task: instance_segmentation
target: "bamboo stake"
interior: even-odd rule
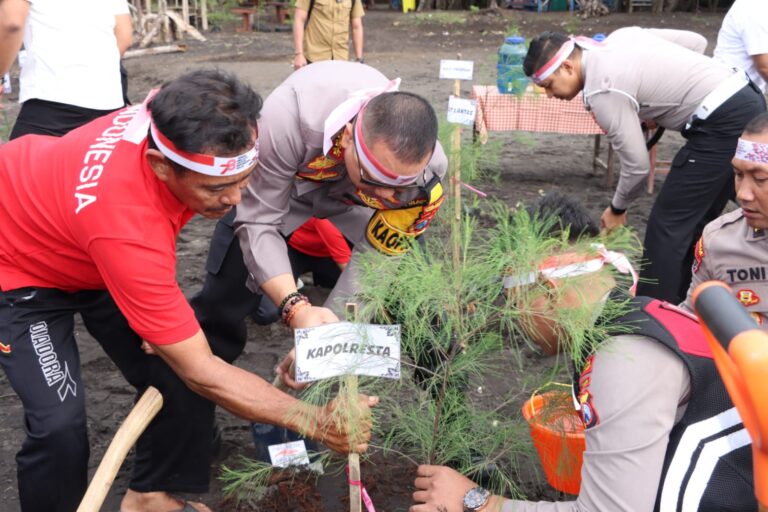
[[[350,512],[362,512],[362,487],[360,469],[359,454],[351,452],[348,456],[349,476]],[[358,387],[358,377],[355,375],[348,375],[344,377],[347,390],[346,393],[346,398],[348,402],[349,421],[350,425],[357,425]],[[348,319],[354,322],[358,322],[358,307],[356,303],[347,303],[346,306]]]
[[[150,386],[134,406],[116,433],[95,473],[87,490],[76,512],[98,512],[104,501],[118,471],[128,452],[138,438],[161,409],[163,402],[162,394],[155,388]]]
[[[454,125],[451,140],[451,176],[450,181],[454,199],[454,221],[452,226],[453,236],[453,257],[454,271],[458,272],[460,265],[461,243],[461,192],[461,124]],[[456,79],[453,85],[453,95],[458,98],[461,94],[461,87],[460,80]],[[461,60],[460,52],[457,56],[457,60]]]

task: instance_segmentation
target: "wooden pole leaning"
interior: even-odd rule
[[[149,424],[162,408],[163,400],[161,393],[155,388],[150,386],[133,407],[115,435],[102,459],[76,512],[96,512],[100,510],[117,473],[128,452]]]

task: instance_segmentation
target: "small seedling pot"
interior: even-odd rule
[[[568,392],[553,391],[534,396],[523,405],[522,412],[529,425],[533,443],[539,456],[547,481],[553,488],[569,494],[578,495],[580,489],[582,458],[585,445],[583,422],[574,408],[571,396]]]

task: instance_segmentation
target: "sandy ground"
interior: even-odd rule
[[[438,80],[439,59],[460,57],[475,60],[475,84],[490,84],[495,82],[495,52],[510,26],[516,26],[527,38],[545,30],[566,30],[588,34],[607,32],[622,26],[636,25],[694,29],[709,38],[711,52],[722,15],[677,14],[653,17],[646,13],[618,14],[585,22],[566,13],[499,12],[495,13],[444,13],[429,20],[387,11],[382,6],[365,17],[366,62],[392,77],[403,77],[403,88],[429,97],[443,118],[452,83]],[[511,203],[534,199],[541,190],[553,188],[578,195],[597,217],[612,196],[602,173],[594,173],[591,167],[592,137],[510,133],[492,134],[491,139],[503,142],[500,164],[501,182],[488,189],[493,197]],[[217,67],[234,72],[253,85],[264,97],[291,72],[292,46],[289,33],[235,33],[231,26],[210,35],[207,43],[190,42],[186,53],[151,56],[126,60],[130,81],[130,98],[139,103],[149,89],[188,70],[201,67]],[[80,326],[78,332],[86,390],[92,454],[90,471],[94,471],[106,447],[131,406],[133,394],[115,367]],[[0,373],[0,512],[18,511],[14,455],[23,439],[22,407],[4,375]],[[186,294],[193,294],[201,286],[209,236],[215,223],[195,218],[183,231],[178,242],[179,280]],[[250,326],[250,343],[237,364],[271,380],[271,370],[292,343],[288,330],[279,325],[264,327]],[[222,464],[233,464],[238,455],[251,455],[253,448],[247,423],[224,412],[217,413],[223,432],[223,449],[212,470],[215,475]],[[403,475],[399,482],[367,482],[379,510],[406,510],[411,489],[410,469],[380,461],[378,467]],[[117,510],[126,487],[130,456],[110,492],[104,510]],[[630,224],[642,235],[653,196],[643,196],[631,210]],[[221,499],[220,484],[213,478],[211,492],[201,498],[215,510],[233,510]],[[671,157],[683,140],[675,134],[665,136],[659,148],[662,159]],[[338,498],[331,502],[329,496],[342,494],[344,483],[335,482],[336,490],[323,490],[325,511],[343,510]],[[549,362],[535,355],[530,359],[533,372],[546,368]],[[17,107],[9,103],[15,95],[6,100],[6,115],[12,120]],[[535,495],[542,490],[529,482],[528,489]],[[463,94],[468,94],[470,84],[463,84]],[[657,177],[658,190],[663,177]],[[309,292],[323,294],[322,289]]]

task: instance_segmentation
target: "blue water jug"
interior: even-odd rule
[[[527,51],[524,38],[519,36],[506,37],[504,44],[500,47],[498,52],[497,75],[497,86],[500,93],[513,94],[520,94],[524,92],[528,86],[529,80],[523,70],[523,64]]]

